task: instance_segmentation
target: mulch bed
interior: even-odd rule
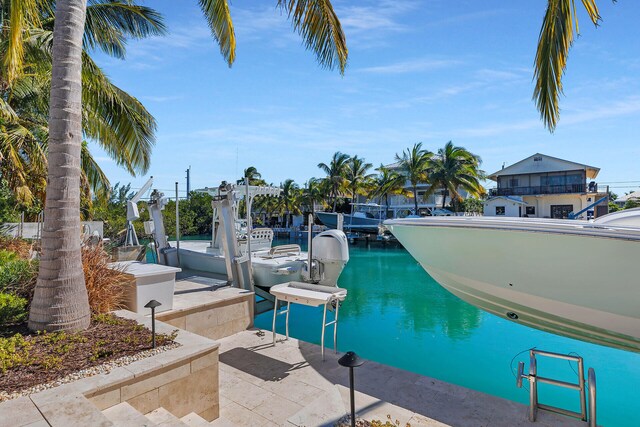
[[[152,336],[150,330],[134,321],[107,314],[93,317],[90,328],[82,332],[72,333],[57,332],[32,334],[28,333],[24,325],[14,327],[11,332],[19,332],[14,338],[0,338],[0,392],[9,393],[18,392],[38,385],[52,382],[79,371],[151,349]],[[156,343],[158,347],[173,344],[175,336],[156,334]]]

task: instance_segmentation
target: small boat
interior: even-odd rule
[[[254,285],[266,289],[274,285],[291,281],[299,281],[335,287],[340,276],[349,259],[348,241],[345,234],[338,230],[328,230],[308,239],[311,253],[303,252],[298,244],[272,246],[273,230],[266,228],[252,229],[250,215],[253,198],[257,196],[276,195],[280,193],[281,188],[262,186],[231,185],[227,184],[222,192],[219,188],[202,190],[214,195],[213,208],[213,233],[210,241],[187,241],[175,242],[173,248],[166,239],[161,211],[165,202],[161,193],[153,193],[148,207],[153,220],[154,242],[159,263],[178,267],[188,271],[225,275],[232,281],[234,265],[241,263],[248,263]],[[239,200],[243,197],[248,200],[246,204],[248,213],[247,218],[243,220],[237,218]],[[232,235],[232,245],[225,235]]]
[[[549,332],[577,339],[640,353],[640,283],[633,263],[640,258],[640,209],[632,209],[609,214],[592,221],[520,218],[468,217],[435,217],[389,220],[384,223],[409,252],[436,281],[451,292],[472,305],[509,320]]]
[[[385,218],[386,206],[380,205],[373,203],[351,203],[352,209],[351,214],[343,214],[344,219],[343,224],[343,228],[348,231],[374,234],[378,234],[379,228]],[[338,213],[324,212],[316,212],[317,217],[326,227],[334,229],[338,228]]]

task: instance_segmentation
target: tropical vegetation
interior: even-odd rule
[[[107,46],[106,52],[112,52],[123,46],[117,36],[102,28],[98,28],[93,39],[86,35],[85,26],[93,24],[85,0],[58,0],[50,4],[51,16],[55,16],[51,38],[52,61],[50,93],[47,147],[47,160],[49,164],[47,175],[48,188],[46,193],[40,270],[29,318],[29,327],[34,330],[79,330],[89,327],[90,315],[81,262],[80,241],[77,231],[80,227],[80,194],[82,150],[83,106],[89,102],[83,98],[83,87],[94,84],[92,79],[85,81],[84,76],[89,70],[84,60],[83,45],[94,43],[98,46]],[[294,28],[303,38],[307,48],[314,51],[320,64],[328,68],[338,67],[344,73],[348,53],[342,28],[330,2],[326,0],[280,0],[277,4],[291,20]],[[8,46],[5,58],[10,82],[18,76],[23,63],[23,41],[26,28],[37,27],[39,0],[21,0],[11,2],[14,7],[10,16]],[[200,0],[199,4],[226,61],[231,65],[235,58],[235,35],[227,1]],[[136,117],[136,111],[129,111],[128,117]],[[106,104],[105,99],[100,99],[97,107]]]

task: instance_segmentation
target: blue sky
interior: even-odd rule
[[[246,166],[254,165],[268,182],[278,183],[290,177],[301,185],[309,178],[323,176],[316,163],[327,162],[335,151],[359,155],[376,166],[393,162],[394,155],[417,142],[434,151],[450,140],[483,157],[483,169],[489,173],[538,152],[600,167],[599,182],[612,183],[619,195],[640,187],[639,153],[640,95],[640,35],[635,22],[640,13],[640,2],[599,0],[603,24],[596,30],[578,3],[581,35],[571,51],[564,86],[560,124],[552,135],[543,126],[532,99],[534,50],[547,1],[463,0],[333,0],[334,7],[343,24],[349,48],[349,62],[345,75],[321,69],[272,1],[234,1],[231,10],[237,34],[237,60],[231,69],[226,66],[194,1],[157,0],[144,2],[164,14],[170,35],[130,43],[125,62],[97,55],[98,62],[118,85],[141,100],[158,120],[157,141],[149,174],[156,178],[156,188],[171,189],[175,180],[185,189],[184,170],[191,165],[192,188],[218,185],[220,181],[238,178]],[[147,177],[131,177],[96,148],[98,160],[112,182],[132,182],[134,188],[142,186]]]

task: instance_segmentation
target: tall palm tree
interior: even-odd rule
[[[553,132],[558,122],[560,113],[559,106],[559,97],[563,90],[562,78],[566,69],[568,54],[576,35],[579,34],[576,0],[548,0],[547,8],[540,31],[535,59],[535,67],[534,71],[535,87],[533,97],[537,105],[541,118],[548,129]],[[596,0],[582,0],[583,5],[592,23],[597,26],[601,18],[597,7]]]
[[[331,190],[330,194],[333,200],[333,212],[336,212],[337,200],[340,188],[344,186],[347,181],[345,177],[347,172],[349,155],[339,152],[335,152],[329,164],[319,163],[318,167],[327,175],[325,179]]]
[[[417,186],[421,183],[426,183],[428,179],[431,156],[434,154],[429,151],[422,148],[422,143],[416,143],[412,148],[408,148],[403,151],[401,156],[396,153],[395,158],[398,163],[398,171],[411,185],[414,202],[414,214],[418,215],[418,207]]]
[[[427,190],[426,195],[432,194],[437,188],[441,188],[443,192],[442,209],[446,204],[447,195],[450,194],[452,199],[460,200],[462,198],[459,192],[461,188],[467,191],[470,195],[478,197],[485,193],[484,187],[480,184],[480,180],[484,179],[484,173],[480,168],[481,160],[479,156],[473,154],[464,148],[456,146],[450,140],[443,148],[439,149],[437,154],[431,159],[431,168],[429,176],[430,188]]]
[[[85,0],[57,0],[55,8],[55,24],[53,34],[53,58],[49,129],[48,176],[49,190],[46,195],[42,258],[29,323],[30,329],[71,330],[86,328],[89,323],[89,311],[80,256],[79,219],[80,195],[79,189],[82,130],[82,47],[86,10]],[[307,48],[314,51],[320,64],[330,69],[337,66],[343,74],[348,56],[346,40],[339,21],[329,0],[278,0],[278,5],[291,19],[295,30],[303,37]],[[198,0],[225,60],[231,65],[235,58],[235,37],[227,0]],[[36,0],[15,0],[19,2],[35,5]]]
[[[385,210],[385,216],[389,218],[389,195],[398,194],[405,194],[404,188],[406,181],[405,177],[394,170],[388,168],[381,164],[377,170],[379,173],[375,179],[375,184],[371,193],[371,198],[384,198]]]
[[[373,174],[367,174],[368,170],[372,168],[373,164],[365,162],[365,160],[355,155],[349,159],[346,170],[347,188],[351,194],[352,202],[355,203],[357,194],[362,194],[365,187],[373,177]]]
[[[49,183],[46,195],[41,257],[37,283],[29,316],[29,328],[33,330],[85,330],[90,324],[90,312],[82,265],[80,246],[80,166],[82,135],[82,46],[86,9],[84,0],[58,0],[56,4],[56,17],[53,35],[53,57],[50,108],[48,157],[49,161],[48,176]]]

